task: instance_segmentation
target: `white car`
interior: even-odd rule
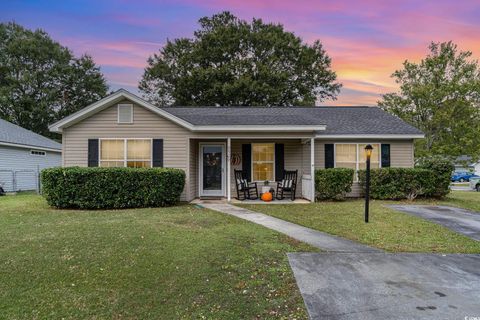
[[[480,192],[480,178],[471,178],[469,182],[470,187],[478,192]]]

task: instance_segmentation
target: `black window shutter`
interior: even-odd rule
[[[334,168],[334,144],[326,144],[324,145],[325,151],[325,168]]]
[[[152,161],[153,167],[163,167],[163,139],[153,139],[152,154]]]
[[[251,161],[252,149],[251,144],[242,144],[242,169],[244,177],[243,178],[249,180],[247,181],[251,181],[251,165],[252,167]]]
[[[384,167],[390,167],[390,144],[382,144],[381,147],[381,166]]]
[[[280,181],[283,179],[285,163],[284,158],[284,144],[275,144],[275,179],[276,181]]]
[[[99,140],[97,139],[88,139],[88,167],[98,167],[99,157]]]

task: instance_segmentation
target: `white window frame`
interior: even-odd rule
[[[134,111],[133,104],[118,104],[117,107],[117,123],[120,124],[133,124],[134,118]],[[121,122],[120,119],[120,107],[129,107],[131,112],[131,118],[129,122]]]
[[[359,149],[359,145],[363,144],[368,145],[368,144],[373,145],[378,145],[379,147],[378,153],[379,159],[378,158],[379,168],[383,167],[382,166],[381,155],[381,145],[383,145],[379,142],[342,142],[340,143],[334,143],[334,168],[337,168],[336,161],[336,146],[339,145],[356,145],[356,162],[355,175],[354,182],[358,182],[359,161],[359,154],[360,156]]]
[[[123,167],[127,167],[127,162],[130,161],[144,161],[146,160],[136,159],[127,159],[127,141],[130,140],[150,140],[150,144],[151,148],[150,153],[150,168],[153,168],[153,138],[99,138],[98,151],[98,165],[101,166],[101,161],[116,161],[120,162],[122,160],[102,160],[101,157],[101,151],[102,141],[105,140],[123,140],[124,142],[124,148],[123,163],[124,163]]]
[[[30,150],[30,152],[31,157],[32,156],[41,157],[46,157],[46,151],[39,150],[35,150],[34,149]]]
[[[254,176],[254,157],[253,146],[257,144],[269,144],[273,145],[273,162],[272,160],[273,166],[273,175],[272,180],[269,180],[269,182],[275,182],[275,173],[276,163],[275,159],[276,159],[275,147],[275,143],[265,142],[258,142],[254,143],[251,143],[251,150],[252,148],[251,155],[251,160],[250,158],[251,164],[251,176],[252,182],[265,182],[263,181],[253,180]],[[270,163],[269,161],[267,162],[266,161],[263,163]]]

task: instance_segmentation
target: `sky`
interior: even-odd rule
[[[332,67],[343,86],[337,100],[318,102],[322,105],[375,105],[384,93],[397,91],[398,87],[391,75],[406,60],[417,62],[428,53],[428,46],[431,41],[454,41],[460,49],[472,51],[474,59],[480,58],[480,0],[336,0],[329,1],[317,0],[256,0],[167,0],[163,1],[147,0],[109,0],[59,1],[39,0],[35,1],[3,0],[0,5],[0,22],[14,21],[30,29],[41,28],[49,33],[53,39],[70,48],[77,55],[88,53],[101,68],[112,90],[124,88],[138,94],[137,85],[143,73],[148,57],[159,50],[167,40],[182,37],[191,37],[198,26],[198,19],[226,10],[243,19],[262,18],[265,22],[282,23],[286,30],[293,32],[307,43],[320,39],[332,61]]]

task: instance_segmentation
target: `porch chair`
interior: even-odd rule
[[[277,182],[277,186],[276,197],[279,201],[280,200],[284,199],[284,192],[289,192],[291,197],[291,200],[294,201],[295,199],[296,188],[297,182],[298,170],[292,171],[290,171],[284,170],[284,173],[282,181]]]
[[[236,182],[237,198],[239,200],[245,200],[245,199],[254,200],[258,199],[258,192],[257,183],[255,182],[250,182],[245,178],[242,170],[234,170],[235,184]],[[243,195],[243,199],[241,197],[241,195]]]

